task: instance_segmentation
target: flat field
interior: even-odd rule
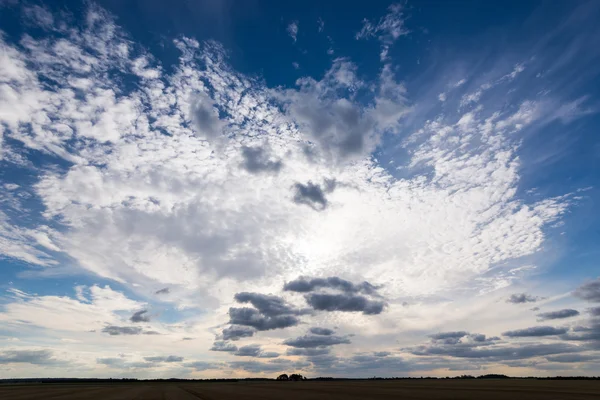
[[[428,380],[362,381],[347,381],[264,382],[175,382],[171,383],[151,382],[80,384],[64,384],[58,383],[5,385],[0,387],[0,399],[7,400],[51,399],[120,400],[146,399],[151,400],[192,400],[196,399],[213,400],[224,399],[247,400],[262,399],[266,400],[323,399],[468,399],[486,400],[507,399],[547,400],[571,399],[600,399],[600,381],[572,380]]]

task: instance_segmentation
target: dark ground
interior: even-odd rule
[[[151,400],[206,400],[229,399],[241,400],[254,399],[274,400],[315,399],[460,399],[494,400],[499,399],[555,400],[562,399],[600,399],[600,381],[586,381],[570,380],[566,381],[538,380],[422,380],[366,381],[352,380],[354,381],[256,382],[143,382],[121,383],[74,383],[24,384],[0,386],[0,399],[5,400],[51,399],[120,400],[146,399]]]

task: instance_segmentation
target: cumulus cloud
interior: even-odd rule
[[[295,315],[302,314],[303,310],[296,309],[285,303],[281,297],[248,292],[242,292],[235,294],[234,299],[240,303],[250,303],[261,313],[270,317],[285,314],[290,314]]]
[[[254,147],[242,146],[242,153],[243,160],[242,167],[251,173],[258,173],[267,172],[276,173],[280,171],[283,165],[282,160],[273,160],[266,149],[262,147]]]
[[[324,210],[327,206],[328,202],[325,195],[330,192],[335,188],[335,181],[327,181],[324,188],[317,184],[315,184],[310,181],[305,184],[297,183],[294,186],[294,192],[293,201],[298,204],[305,204],[318,211]]]
[[[375,294],[378,288],[366,281],[358,284],[336,277],[320,278],[313,278],[301,277],[297,279],[289,282],[284,285],[284,290],[303,293],[310,292],[319,289],[332,289],[339,290],[347,294],[356,293]]]
[[[566,328],[559,328],[548,326],[536,326],[538,327],[533,327],[522,329],[504,332],[502,334],[503,336],[512,337],[534,337],[551,336],[564,334],[569,330]]]
[[[160,332],[143,330],[141,327],[129,326],[122,326],[108,325],[102,329],[102,332],[107,333],[112,336],[123,335],[138,335],[142,334],[147,335],[158,335]]]
[[[540,321],[556,319],[561,319],[568,318],[580,315],[579,311],[572,309],[562,309],[562,310],[540,313],[536,315]]]
[[[149,322],[150,318],[148,314],[147,316],[148,310],[144,309],[136,312],[130,317],[130,321],[135,323],[140,322]]]
[[[351,343],[349,339],[345,337],[337,336],[333,335],[327,336],[317,335],[315,336],[306,335],[292,339],[288,339],[283,342],[283,344],[293,347],[300,348],[319,348],[331,346],[339,344],[347,344]]]
[[[235,345],[226,341],[215,341],[213,345],[210,350],[215,351],[234,352],[238,350],[238,347]]]
[[[253,336],[256,331],[254,328],[246,326],[238,326],[234,325],[227,328],[223,329],[222,336],[224,340],[237,340],[241,338],[249,337]]]
[[[512,294],[507,300],[508,303],[519,304],[532,302],[536,302],[539,298],[525,293],[520,293],[522,294]]]
[[[332,335],[336,332],[334,330],[326,328],[315,327],[311,327],[313,328],[310,328],[310,333],[317,335],[322,335],[327,336]]]
[[[285,328],[298,325],[300,323],[300,319],[293,315],[284,315],[266,316],[260,313],[258,310],[244,307],[245,308],[230,308],[229,310],[230,324],[237,325],[249,326],[261,331]]]
[[[275,358],[279,357],[279,353],[275,352],[267,352],[263,351],[260,345],[254,344],[243,346],[233,353],[236,356],[256,357],[261,358]]]
[[[197,93],[191,107],[190,114],[197,133],[207,139],[216,143],[220,143],[226,123],[220,119],[218,110],[214,107],[214,103],[210,97],[204,93]]]
[[[600,278],[585,283],[575,290],[573,294],[578,297],[584,300],[591,302],[600,302]]]
[[[367,297],[359,295],[335,294],[312,293],[305,296],[307,302],[314,310],[330,311],[361,312],[367,315],[380,314],[383,310],[386,304],[382,301],[368,299]]]

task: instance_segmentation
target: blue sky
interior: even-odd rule
[[[59,376],[208,377],[267,376],[296,370],[308,376],[407,376],[503,373],[514,375],[595,375],[599,353],[598,202],[600,29],[596,25],[600,11],[596,2],[371,2],[184,2],[24,2],[0,1],[0,372],[7,377]]]

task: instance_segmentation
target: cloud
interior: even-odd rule
[[[572,309],[563,309],[558,311],[546,312],[538,314],[536,315],[540,321],[556,319],[561,319],[568,318],[580,315],[579,311]]]
[[[219,118],[219,111],[213,106],[215,105],[212,99],[206,93],[197,93],[191,106],[190,115],[197,133],[209,140],[217,144],[221,143],[223,131],[226,125],[226,123]]]
[[[240,347],[234,354],[236,356],[259,357],[257,358],[277,358],[279,355],[279,353],[273,352],[264,352],[260,345],[254,344],[250,344],[252,345],[248,345]]]
[[[587,301],[592,302],[600,302],[600,278],[595,279],[595,280],[587,282],[576,289],[573,293],[575,296]]]
[[[581,363],[589,361],[597,361],[600,357],[597,355],[575,354],[563,354],[565,355],[549,356],[545,357],[548,361],[552,362],[567,363]]]
[[[147,335],[159,335],[160,333],[156,331],[145,331],[141,327],[127,326],[122,326],[108,325],[102,329],[102,332],[107,333],[112,336],[123,335],[138,335],[142,334]]]
[[[434,340],[455,339],[461,338],[468,335],[468,332],[462,331],[455,331],[451,332],[442,332],[430,335],[430,337]]]
[[[565,353],[576,353],[581,351],[581,347],[571,345],[564,343],[553,343],[549,344],[530,344],[499,346],[474,347],[456,346],[418,346],[409,350],[412,354],[420,356],[429,356],[434,355],[447,356],[459,358],[486,359],[490,361],[496,361],[517,360],[535,357]]]
[[[230,324],[237,325],[249,326],[261,331],[285,328],[298,325],[300,321],[295,315],[285,315],[265,316],[255,309],[245,307],[243,308],[230,308],[229,310]]]
[[[286,350],[286,355],[293,356],[312,356],[310,357],[327,355],[330,353],[330,349],[325,347],[326,348],[290,348]]]
[[[148,311],[149,310],[144,309],[136,312],[130,317],[130,321],[135,323],[140,322],[149,322],[151,318],[147,315]]]
[[[238,347],[235,345],[226,341],[215,341],[213,345],[210,350],[213,351],[234,352],[238,350]]]
[[[327,206],[328,202],[324,194],[330,192],[335,188],[335,181],[326,182],[324,190],[320,185],[314,184],[310,181],[305,184],[297,183],[294,186],[295,192],[293,200],[296,204],[305,204],[318,211],[324,210]]]
[[[539,298],[535,296],[529,295],[525,293],[520,293],[522,294],[512,294],[507,300],[508,303],[518,304],[532,302],[536,302]]]
[[[224,340],[237,340],[241,338],[253,336],[256,331],[256,329],[246,326],[230,326],[230,327],[223,329],[222,335]]]
[[[39,365],[49,365],[62,363],[61,361],[56,359],[52,351],[46,350],[14,349],[16,350],[6,349],[4,350],[0,350],[0,364],[25,363]]]
[[[368,315],[380,314],[383,310],[386,304],[382,301],[372,300],[360,295],[312,293],[305,296],[307,302],[314,310],[329,311],[359,312]]]
[[[401,36],[406,35],[410,32],[405,27],[405,21],[403,13],[403,6],[400,4],[393,4],[388,7],[388,13],[376,23],[372,22],[367,19],[363,20],[363,27],[355,36],[357,40],[362,39],[368,39],[376,36],[381,43],[381,52],[380,57],[382,61],[386,60],[388,57],[389,47]]]
[[[296,371],[300,372],[310,366],[310,364],[305,362],[282,359],[279,359],[268,362],[248,361],[236,361],[228,364],[231,369],[242,369],[248,372],[256,374],[257,373],[263,373],[267,372],[271,373],[285,371],[283,372]]]
[[[240,303],[250,303],[262,314],[271,317],[285,314],[298,315],[303,313],[303,311],[294,308],[285,303],[281,297],[249,292],[242,292],[235,294],[234,299]]]
[[[156,363],[152,362],[132,361],[128,361],[122,358],[110,357],[101,357],[96,359],[97,364],[102,364],[113,368],[126,369],[144,369],[156,367]]]
[[[234,354],[234,355],[239,356],[244,356],[257,357],[261,352],[262,351],[260,345],[253,344],[240,347]]]
[[[306,277],[301,277],[297,279],[289,282],[284,285],[284,290],[303,293],[310,292],[319,289],[332,289],[339,290],[345,293],[351,294],[355,293],[376,294],[378,287],[373,285],[366,281],[358,284],[353,283],[337,277],[317,278],[310,279]]]
[[[197,371],[202,371],[214,369],[218,369],[222,368],[222,365],[218,363],[214,363],[201,361],[193,361],[195,362],[191,362],[185,363],[183,365],[184,367],[191,368]]]
[[[184,357],[171,355],[169,356],[158,356],[144,357],[144,361],[145,360],[149,362],[155,362],[159,363],[163,362],[168,363],[180,362],[184,360]]]
[[[596,317],[600,317],[600,307],[592,307],[594,308],[590,308],[587,310],[592,316]]]
[[[289,35],[293,40],[295,42],[297,41],[298,29],[298,21],[292,21],[287,27],[287,31]]]
[[[254,147],[242,146],[242,153],[243,161],[242,165],[244,169],[251,173],[260,173],[265,172],[276,173],[280,171],[283,165],[282,160],[273,160],[267,151],[262,147]]]
[[[512,337],[537,337],[559,335],[564,334],[569,330],[566,328],[557,328],[549,326],[538,326],[524,329],[509,331],[501,333],[503,336]]]
[[[332,335],[336,332],[334,330],[326,328],[314,327],[310,328],[310,330],[311,333],[317,335],[322,335],[327,336]]]
[[[329,336],[324,336],[320,335],[314,336],[305,335],[292,339],[288,339],[283,342],[283,344],[293,347],[300,348],[318,348],[330,346],[340,344],[348,344],[352,342],[347,338],[333,335]]]
[[[168,294],[170,293],[170,289],[167,287],[160,289],[155,292],[155,294],[160,295],[164,294]]]

